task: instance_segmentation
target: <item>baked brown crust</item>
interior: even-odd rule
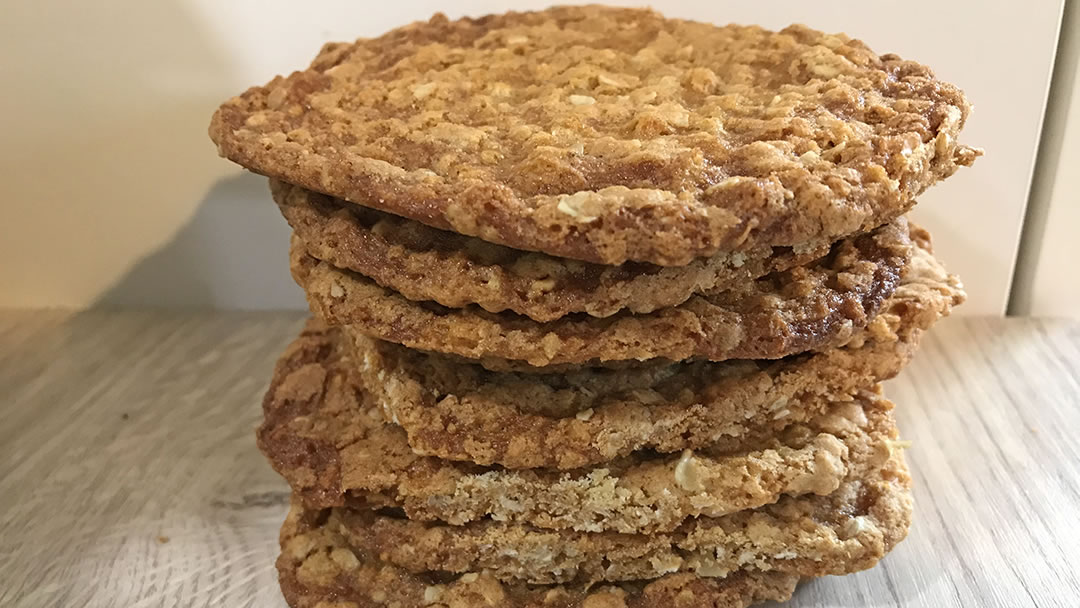
[[[862,392],[801,421],[779,426],[770,414],[763,428],[749,428],[742,436],[720,440],[698,450],[663,456],[642,451],[604,463],[600,468],[567,471],[494,469],[419,455],[410,447],[400,426],[385,424],[376,399],[356,372],[363,364],[352,358],[337,331],[313,320],[280,360],[264,403],[265,420],[258,430],[259,446],[301,499],[314,508],[349,504],[357,508],[401,507],[413,520],[443,520],[457,525],[490,517],[503,521],[524,522],[543,528],[595,531],[648,532],[672,530],[687,518],[702,515],[717,516],[771,503],[784,494],[829,494],[851,475],[863,475],[881,465],[880,454],[897,437],[891,414],[892,404],[874,392]]]
[[[365,337],[356,337],[356,359],[363,362],[360,372],[387,416],[407,431],[410,445],[415,451],[442,458],[515,468],[542,467],[568,469],[596,465],[644,448],[667,452],[700,447],[753,432],[770,433],[820,414],[831,402],[847,400],[860,389],[893,377],[912,358],[923,332],[966,297],[958,281],[924,250],[919,251],[900,285],[872,322],[843,347],[772,361],[734,360],[726,362],[651,362],[614,368],[558,368],[491,372],[453,356],[425,353]]]
[[[295,500],[280,534],[282,553],[276,562],[282,591],[291,608],[382,608],[389,606],[416,608],[432,606],[450,608],[474,608],[480,606],[493,606],[501,608],[652,608],[660,606],[676,606],[680,608],[743,608],[768,600],[785,601],[791,597],[799,577],[786,573],[742,570],[723,577],[704,578],[688,574],[669,574],[654,580],[597,586],[579,585],[532,585],[500,581],[486,571],[453,575],[442,572],[412,573],[382,561],[351,546],[335,527],[329,524],[329,514],[324,511],[307,511]]]
[[[210,134],[222,155],[256,172],[452,231],[517,248],[606,264],[631,261],[681,266],[696,257],[760,246],[797,246],[805,241],[866,231],[906,212],[925,188],[973,162],[979,152],[956,142],[971,107],[958,88],[936,79],[928,67],[890,55],[878,56],[860,41],[795,25],[775,33],[756,27],[718,26],[665,18],[651,11],[588,5],[448,21],[442,14],[374,38],[326,45],[308,69],[250,89],[222,104],[211,121]]]
[[[745,283],[763,275],[813,261],[826,253],[832,242],[805,245],[797,252],[791,248],[759,247],[742,252],[695,259],[685,266],[667,267],[638,263],[607,266],[517,250],[434,228],[402,217],[343,202],[276,180],[270,180],[274,199],[312,257],[363,275],[412,301],[433,301],[450,308],[475,304],[489,312],[511,311],[540,322],[551,321],[572,313],[584,313],[596,317],[607,317],[623,309],[640,314],[683,303],[694,294]]]
[[[633,534],[542,530],[527,524],[485,521],[458,526],[420,522],[367,510],[333,508],[327,524],[337,528],[352,548],[414,573],[437,571],[459,574],[487,570],[500,580],[544,584],[577,584],[646,580],[673,573],[722,576],[747,568],[779,571],[804,577],[847,574],[870,568],[906,536],[911,520],[912,505],[909,476],[900,451],[895,449],[880,468],[859,479],[850,479],[829,496],[785,496],[774,504],[719,517],[692,518],[671,533]]]
[[[912,252],[906,219],[900,218],[874,231],[835,243],[828,255],[816,261],[722,291],[693,296],[684,304],[643,315],[621,313],[602,319],[574,315],[543,324],[509,313],[492,314],[474,307],[448,309],[432,303],[415,303],[361,275],[341,270],[307,255],[301,242],[293,238],[292,275],[304,289],[313,312],[333,324],[346,325],[346,333],[366,335],[421,350],[450,353],[470,358],[499,358],[523,361],[536,366],[566,363],[662,358],[681,360],[696,357],[717,361],[735,358],[778,358],[847,341],[873,318],[884,299],[893,291]]]

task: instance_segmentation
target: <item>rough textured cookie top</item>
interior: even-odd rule
[[[878,56],[859,41],[794,25],[780,32],[667,19],[651,11],[588,6],[448,21],[443,15],[351,44],[327,44],[308,70],[277,78],[226,102],[215,115],[209,131],[223,155],[258,172],[337,197],[508,246],[607,264],[637,261],[680,266],[695,257],[763,245],[795,246],[822,236],[838,237],[880,225],[911,207],[917,194],[979,155],[955,140],[971,108],[958,88],[935,79],[929,68],[891,55]]]

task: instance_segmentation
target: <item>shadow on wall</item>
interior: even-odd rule
[[[170,241],[140,260],[99,297],[94,306],[100,308],[162,308],[261,309],[306,308],[302,292],[288,273],[288,252],[290,229],[272,201],[265,178],[249,173],[240,173],[222,179],[212,186],[187,223],[178,230]]]
[[[228,44],[189,0],[117,0],[100,4],[42,0],[38,2],[0,3],[0,22],[6,26],[0,41],[0,54],[15,60],[0,62],[0,73],[11,95],[0,96],[0,115],[15,119],[5,122],[0,167],[13,168],[1,181],[7,222],[0,222],[0,261],[0,296],[0,305],[20,307],[55,306],[249,307],[258,308],[301,306],[300,296],[288,285],[286,228],[259,177],[238,175],[239,169],[217,157],[206,128],[217,105],[249,84]]]

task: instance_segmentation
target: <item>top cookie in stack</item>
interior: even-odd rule
[[[905,365],[924,330],[964,299],[961,286],[931,255],[928,235],[903,216],[925,189],[981,154],[956,140],[971,108],[960,91],[917,63],[874,53],[857,40],[794,26],[779,32],[668,19],[650,11],[588,6],[451,21],[441,16],[350,44],[327,44],[308,70],[277,78],[223,104],[209,129],[222,155],[271,178],[272,195],[294,231],[290,266],[317,317],[283,356],[265,402],[259,445],[295,490],[294,511],[282,532],[281,577],[290,604],[309,607],[329,597],[406,606],[498,599],[499,605],[597,605],[598,592],[627,605],[669,603],[690,594],[709,605],[733,606],[789,596],[797,579],[868,568],[904,537],[910,517],[909,483],[888,403],[876,385]]]
[[[347,201],[509,247],[605,265],[637,262],[676,267],[716,253],[764,253],[762,247],[804,248],[875,228],[905,213],[924,189],[972,161],[978,153],[956,141],[971,108],[959,89],[936,79],[927,67],[890,55],[878,56],[859,41],[794,26],[776,34],[757,27],[717,26],[671,19],[650,12],[596,7],[562,8],[454,21],[439,17],[367,41],[326,45],[308,69],[251,89],[219,108],[210,130],[223,155],[259,173]]]

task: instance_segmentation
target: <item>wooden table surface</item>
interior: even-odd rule
[[[0,607],[111,606],[128,608],[168,606],[283,607],[273,569],[278,527],[286,509],[288,490],[256,451],[253,430],[260,416],[260,398],[276,357],[303,323],[300,314],[237,314],[0,312]],[[850,577],[821,579],[801,586],[789,607],[1029,607],[1080,606],[1080,323],[954,318],[936,327],[912,366],[888,386],[905,437],[914,441],[908,453],[916,485],[916,517],[910,536],[876,568]]]

